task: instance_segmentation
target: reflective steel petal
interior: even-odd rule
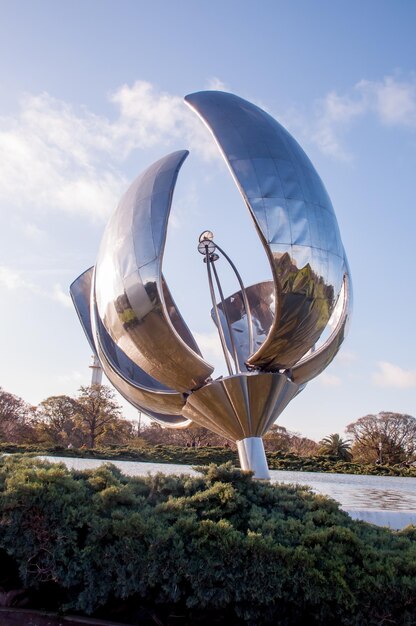
[[[233,352],[228,325],[229,320],[234,342],[237,352],[240,371],[247,371],[245,364],[250,355],[249,321],[245,310],[242,292],[238,291],[224,300],[224,308],[221,302],[217,304],[221,323],[229,352],[232,356]],[[250,308],[253,336],[253,343],[256,350],[263,344],[273,324],[275,315],[275,293],[273,281],[265,281],[245,288]],[[215,324],[217,324],[217,317],[211,309],[211,316]]]
[[[74,281],[70,288],[71,295],[82,326],[92,349],[98,357],[104,372],[115,388],[135,407],[148,414],[154,419],[166,425],[183,427],[190,424],[188,420],[180,416],[185,401],[182,394],[168,389],[145,373],[127,357],[113,341],[97,317],[91,316],[90,302],[94,268],[90,268]],[[100,325],[100,333],[97,332],[97,325]]]
[[[92,350],[97,357],[97,353],[91,327],[90,307],[91,289],[92,279],[94,268],[93,266],[81,274],[70,286],[70,294],[80,322]]]
[[[215,380],[189,395],[182,414],[196,423],[209,429],[224,437],[238,441],[250,437],[260,437],[267,431],[290,401],[299,392],[300,387],[283,374],[273,373],[246,373]]]
[[[174,306],[170,316],[168,306],[172,303],[164,297],[168,293],[162,277],[161,267],[173,191],[179,169],[187,156],[188,151],[179,151],[160,159],[136,179],[123,198],[108,224],[102,242],[96,268],[95,291],[99,316],[108,332],[119,348],[145,372],[162,383],[179,391],[186,392],[202,386],[214,369],[196,352],[196,345]]]
[[[213,134],[233,175],[250,211],[270,261],[276,285],[276,309],[274,322],[267,337],[260,348],[248,359],[248,363],[263,370],[274,371],[291,367],[312,348],[319,338],[330,318],[340,292],[343,277],[344,253],[333,208],[322,182],[309,159],[293,137],[273,118],[256,106],[234,95],[216,91],[207,91],[189,95],[184,99],[201,117]]]
[[[349,276],[346,272],[344,279],[344,289],[342,310],[338,320],[332,333],[321,347],[304,358],[292,368],[292,380],[298,384],[302,384],[306,383],[320,374],[333,360],[340,348],[346,334],[352,311],[352,299]]]

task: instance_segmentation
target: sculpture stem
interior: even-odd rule
[[[241,469],[254,472],[254,479],[270,480],[270,476],[262,438],[260,437],[248,437],[236,442],[240,461]]]

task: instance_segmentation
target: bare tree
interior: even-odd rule
[[[154,422],[141,427],[140,437],[150,444],[154,445],[159,444],[191,447],[212,446],[226,446],[227,440],[203,427],[193,424],[187,428],[183,429],[175,429],[165,428]]]
[[[185,429],[182,429],[171,431],[171,440],[174,445],[193,447],[197,447],[215,445],[224,445],[226,440],[205,428],[197,425],[193,423],[192,425]]]
[[[285,427],[274,424],[269,431],[264,437],[264,443],[266,451],[276,451],[291,452],[300,456],[308,456],[317,452],[319,446],[316,442],[301,435],[301,434],[287,430]]]
[[[276,424],[274,424],[263,438],[266,451],[289,451],[290,445],[290,433],[286,428]]]
[[[346,432],[353,436],[354,442],[352,451],[355,459],[367,462],[378,462],[392,464],[415,461],[416,457],[416,418],[409,415],[389,412],[381,412],[376,415],[370,414],[360,418],[346,427]]]
[[[26,403],[23,399],[0,388],[0,440],[9,442],[22,443],[30,440],[32,435],[31,419],[33,410],[31,406]]]
[[[291,433],[290,444],[289,451],[297,455],[307,457],[318,453],[319,445],[315,441],[303,436],[299,433]]]

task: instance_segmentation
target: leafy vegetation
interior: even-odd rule
[[[334,433],[322,439],[320,443],[321,445],[319,452],[324,455],[333,456],[342,461],[352,461],[351,446],[351,440],[343,440],[339,434]]]
[[[352,450],[354,458],[359,461],[393,464],[416,461],[416,418],[409,415],[389,412],[381,412],[376,415],[370,414],[360,418],[355,422],[347,426],[346,431],[354,437],[354,443]]]
[[[44,609],[65,610],[138,624],[160,623],[250,625],[277,624],[340,625],[413,624],[416,613],[416,528],[396,533],[351,520],[331,499],[313,495],[308,488],[262,483],[228,465],[200,468],[200,478],[158,475],[131,479],[122,474],[110,464],[94,471],[70,472],[62,465],[42,463],[35,459],[13,456],[0,460],[0,569],[5,592],[18,586],[20,602],[35,602]]]

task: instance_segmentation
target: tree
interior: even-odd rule
[[[303,436],[298,433],[287,430],[285,427],[274,424],[264,437],[264,443],[266,451],[272,451],[291,452],[300,456],[308,456],[317,452],[318,444],[314,441]]]
[[[301,435],[302,434],[296,433],[290,433],[290,442],[289,451],[299,456],[310,456],[318,453],[319,446],[317,442]]]
[[[19,397],[4,390],[0,386],[0,440],[9,442],[20,443],[29,440],[32,433],[30,422],[32,411],[32,407]]]
[[[71,397],[64,395],[50,397],[45,400],[37,407],[35,415],[37,435],[40,440],[48,444],[79,446],[82,435],[77,427],[75,418],[77,414],[77,402]]]
[[[120,443],[130,436],[131,430],[131,424],[122,418],[121,409],[114,399],[114,392],[107,386],[94,385],[87,387],[81,387],[79,396],[76,400],[76,406],[75,421],[80,430],[84,435],[86,443],[89,447],[94,448],[97,444]]]
[[[396,464],[405,462],[409,463],[416,459],[416,418],[409,415],[389,412],[381,412],[376,415],[370,414],[360,418],[347,426],[346,431],[354,437],[353,455],[363,462],[378,462],[390,464]]]
[[[197,447],[213,445],[224,445],[225,439],[220,437],[207,429],[194,423],[192,423],[188,428],[175,430],[171,430],[171,442],[175,445],[191,447]],[[220,439],[222,443],[218,443]]]
[[[159,444],[193,447],[210,446],[223,446],[229,443],[227,439],[216,434],[209,430],[194,423],[186,429],[172,429],[167,427],[163,427],[159,424],[151,421],[150,424],[143,426],[140,433],[140,437],[150,444],[154,445]]]
[[[266,451],[288,451],[290,446],[290,434],[285,427],[279,426],[281,425],[274,424],[263,438]]]
[[[320,441],[320,448],[319,452],[322,454],[328,455],[336,457],[341,460],[346,461],[352,461],[351,446],[351,440],[345,440],[340,437],[340,435],[335,433],[327,436]]]

